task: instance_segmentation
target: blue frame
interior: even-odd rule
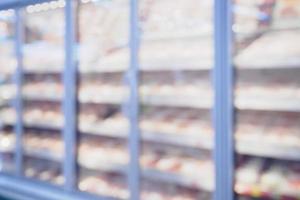
[[[74,53],[77,49],[75,48],[76,42],[76,30],[74,17],[75,15],[75,10],[76,2],[73,0],[66,0],[65,13],[65,21],[66,25],[65,34],[65,64],[63,74],[64,91],[63,106],[63,110],[65,123],[63,129],[64,151],[64,156],[63,169],[65,180],[65,188],[67,191],[71,191],[75,190],[76,186],[77,169],[77,157],[76,155],[77,143],[76,139],[77,131],[77,77],[78,59]]]
[[[214,153],[215,163],[215,187],[214,200],[234,200],[234,143],[233,126],[233,78],[232,55],[232,33],[231,26],[232,22],[231,1],[219,0],[215,0],[214,17],[214,25],[215,33],[214,38],[215,46],[214,44],[215,56],[215,67],[213,71],[214,83],[214,117],[215,139]]]
[[[231,15],[231,1],[215,0],[214,15],[214,21],[215,33],[214,37],[215,45],[215,66],[213,70],[215,99],[214,100],[214,110],[215,146],[214,150],[215,168],[216,177],[215,182],[214,200],[234,200],[233,180],[234,172],[233,110],[233,71],[231,57],[232,46]],[[77,98],[76,94],[77,84],[77,71],[78,65],[76,36],[75,33],[76,27],[74,18],[76,2],[73,0],[66,0],[65,15],[66,30],[65,37],[65,64],[63,74],[64,90],[63,107],[63,111],[65,119],[65,125],[62,132],[65,146],[64,151],[65,160],[62,166],[63,168],[65,180],[64,189],[54,188],[33,183],[29,180],[23,178],[11,177],[0,173],[0,193],[13,197],[17,193],[30,195],[28,199],[40,198],[46,194],[48,199],[56,199],[62,197],[66,200],[70,199],[74,200],[93,199],[110,199],[103,197],[95,197],[76,192],[76,187],[77,167],[76,163],[77,125]],[[127,75],[130,91],[129,114],[130,128],[128,137],[129,141],[129,145],[130,161],[128,171],[128,182],[130,194],[130,200],[140,200],[140,185],[141,180],[139,160],[140,148],[139,111],[139,96],[138,92],[139,80],[139,54],[140,38],[138,22],[138,0],[130,0],[130,66]],[[17,168],[16,175],[22,175],[23,156],[22,141],[22,136],[23,132],[21,86],[22,86],[22,49],[21,49],[23,37],[22,28],[22,14],[18,8],[35,3],[47,2],[52,0],[7,0],[4,2],[0,3],[0,10],[11,8],[16,9],[16,31],[17,35],[16,44],[16,53],[18,64],[16,76],[16,83],[18,88],[16,102],[16,109],[18,114],[16,130],[17,136],[16,156],[15,163]],[[23,195],[16,199],[25,199]],[[29,198],[31,194],[33,198]]]
[[[129,147],[130,159],[128,175],[128,179],[130,195],[130,200],[140,200],[140,167],[139,163],[140,147],[140,142],[139,119],[139,94],[138,90],[139,84],[139,57],[138,59],[139,51],[139,44],[140,42],[139,37],[138,14],[138,0],[130,0],[130,60],[130,64],[127,76],[128,81],[130,89],[130,95],[129,118],[130,122],[129,141]]]
[[[15,39],[16,37],[15,43],[16,53],[17,67],[15,73],[15,81],[14,79],[16,86],[16,96],[14,100],[16,116],[16,123],[14,128],[15,130],[16,137],[15,160],[15,175],[20,176],[22,176],[23,172],[23,144],[22,140],[23,134],[23,111],[22,113],[23,107],[22,95],[23,73],[23,60],[22,47],[24,34],[23,29],[23,22],[22,18],[23,14],[21,9],[17,8],[16,10],[15,8]]]

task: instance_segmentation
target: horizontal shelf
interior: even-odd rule
[[[62,125],[55,124],[43,123],[36,123],[28,122],[24,122],[23,126],[26,128],[33,128],[47,130],[56,131],[60,131],[62,129]],[[15,126],[15,121],[12,119],[1,119],[0,127],[1,126]]]
[[[235,99],[235,104],[237,109],[242,110],[256,110],[277,111],[283,111],[296,112],[300,112],[300,98],[287,98],[281,97],[283,98],[273,97],[260,97],[258,96],[254,97],[254,95],[250,96],[244,96],[238,95]]]
[[[38,74],[36,75],[41,74],[62,74],[64,70],[64,68],[50,67],[48,68],[35,68],[31,69],[30,67],[30,69],[26,68],[23,70],[23,72],[25,75],[28,74]]]
[[[202,38],[212,38],[213,36],[213,27],[212,23],[210,28],[208,23],[206,27],[206,30],[201,29],[199,30],[194,29],[186,30],[188,29],[183,29],[180,31],[175,32],[177,31],[160,32],[156,33],[156,32],[149,33],[145,32],[142,33],[140,37],[141,37],[141,42],[146,41],[159,41],[166,40],[166,41],[170,40],[183,39]]]
[[[140,101],[142,104],[156,106],[160,106],[177,107],[181,107],[198,108],[202,109],[207,108],[211,108],[213,104],[212,101],[213,101],[212,97],[203,96],[201,97],[194,97],[194,98],[187,96],[182,95],[180,96],[173,96],[155,95],[144,95],[140,97]]]
[[[300,161],[300,145],[296,146],[291,146],[279,144],[270,143],[270,142],[253,141],[241,140],[241,139],[236,142],[236,149],[237,153],[242,154],[254,156],[264,157],[268,157],[277,159],[290,160]]]
[[[256,141],[244,139],[237,139],[236,144],[236,149],[237,153],[247,155],[272,158],[284,160],[293,160],[300,161],[300,146],[285,145],[276,143],[272,143],[267,141]],[[198,134],[178,134],[156,133],[142,130],[141,137],[143,141],[166,144],[173,145],[180,147],[197,149],[206,150],[213,150],[213,138],[207,134],[201,134],[201,132]],[[122,138],[127,138],[128,134],[124,132],[124,128],[117,129],[113,130],[110,128],[104,127],[88,126],[80,128],[80,131],[85,135],[95,135],[107,137]],[[26,123],[25,126],[26,127],[40,128],[48,130],[59,130],[62,128],[59,126],[52,126],[50,125],[44,126],[44,124],[30,124]],[[8,122],[5,124],[14,124]]]
[[[271,70],[288,69],[299,69],[300,71],[300,62],[294,63],[278,64],[270,65],[266,65],[257,63],[253,63],[250,61],[246,63],[248,64],[241,64],[243,63],[237,64],[236,65],[236,69],[239,70]]]
[[[246,96],[237,95],[235,99],[235,104],[237,109],[242,110],[258,110],[275,111],[279,111],[300,112],[300,99],[296,98],[274,97],[262,97],[256,96],[255,98],[253,94],[252,98],[250,95]],[[208,109],[212,107],[212,99],[204,96],[195,98],[186,98],[186,96],[177,97],[175,96],[151,95],[143,95],[140,99],[141,104],[155,106],[180,107],[194,108],[203,109]],[[125,96],[118,94],[120,95],[107,96],[103,96],[98,99],[89,99],[83,96],[80,100],[81,103],[108,104],[123,104],[125,100]],[[30,96],[28,95],[24,97],[24,100],[29,101],[45,101],[60,102],[63,100],[59,97],[51,96]]]
[[[291,30],[295,30],[300,29],[299,20],[300,16],[297,17],[293,19],[295,20],[288,21],[290,20],[287,20],[281,23],[275,23],[271,26],[270,31],[276,31]]]
[[[260,63],[253,63],[249,61],[250,62],[248,62],[244,64],[242,63],[236,64],[236,69],[239,70],[267,70],[288,69],[300,69],[300,62],[294,63],[288,63],[276,64],[272,65]],[[208,66],[194,65],[195,66],[188,65],[176,66],[176,64],[169,64],[173,67],[165,67],[158,65],[143,66],[140,70],[140,71],[144,72],[167,71],[196,71],[213,70],[213,67]],[[83,74],[112,73],[120,73],[124,72],[124,74],[127,70],[127,67],[120,67],[108,65],[107,66],[102,68],[88,69],[79,69],[79,73],[85,75]],[[48,68],[49,69],[30,69],[24,71],[24,74],[61,74],[63,73],[63,69]]]
[[[201,132],[198,134],[190,134],[192,135],[186,134],[173,134],[159,133],[155,133],[144,131],[143,130],[141,137],[142,139],[146,141],[150,141],[158,143],[163,143],[170,144],[178,146],[188,147],[195,148],[199,148],[209,150],[213,149],[213,138],[207,134],[201,134]]]
[[[286,69],[299,69],[300,71],[300,60],[299,58],[299,62],[290,62],[278,64],[278,63],[271,64],[257,63],[253,62],[253,60],[249,60],[248,62],[244,61],[243,63],[237,63],[236,65],[236,69],[239,70],[269,70]],[[244,63],[246,64],[243,64]]]
[[[212,105],[212,101],[213,100],[208,97],[202,97],[201,99],[197,98],[190,98],[187,102],[187,97],[182,95],[183,96],[178,97],[170,96],[160,96],[144,95],[139,98],[141,99],[140,100],[141,104],[154,106],[183,107],[193,108],[206,109],[211,107]],[[107,96],[101,96],[101,98],[95,99],[91,99],[83,96],[78,100],[82,103],[89,104],[87,103],[98,104],[124,104],[124,103],[126,99],[125,95],[119,94],[115,94],[117,95]],[[62,101],[61,97],[49,96],[37,96],[27,95],[22,98],[27,101],[43,101],[62,102]]]
[[[157,65],[152,65],[146,66],[148,65],[143,65],[140,70],[140,71],[145,72],[166,71],[189,71],[212,70],[213,68],[209,66],[203,65],[183,65],[185,64],[179,65],[174,64],[170,65],[173,67],[165,67],[161,64],[155,64]],[[92,68],[79,68],[78,72],[83,75],[87,74],[108,73],[120,73],[124,72],[125,73],[128,69],[128,68],[125,64],[122,66],[116,66],[112,64],[107,64],[109,65],[105,65],[105,67]],[[39,68],[41,69],[26,69],[24,70],[24,74],[62,74],[63,72],[63,68],[58,68],[60,69],[54,68],[49,68],[45,69]]]
[[[109,95],[101,96],[101,98],[93,99],[88,98],[84,96],[81,96],[79,100],[81,103],[86,104],[90,103],[93,104],[120,104],[124,103],[125,99],[125,95],[119,94],[115,94],[117,95],[107,96]],[[47,96],[37,95],[23,95],[23,99],[26,101],[41,101],[57,103],[62,103],[63,99],[61,96],[55,96],[51,95]]]
[[[79,160],[79,163],[78,163],[80,167],[86,170],[91,170],[97,172],[99,172],[98,171],[111,173],[112,172],[124,174],[126,174],[128,170],[128,166],[126,164],[122,164],[110,162],[105,162],[99,163],[96,165],[90,166],[92,165],[88,165],[84,162]]]
[[[174,184],[174,183],[185,187],[198,189],[212,192],[214,189],[213,183],[209,184],[211,183],[208,182],[213,181],[213,177],[209,177],[210,180],[204,180],[200,180],[197,178],[191,178],[193,177],[186,178],[185,176],[177,174],[165,172],[157,171],[159,170],[149,169],[143,169],[141,173],[142,176],[147,179],[157,181],[162,181],[168,183]]]
[[[272,26],[264,28],[259,28],[254,31],[250,32],[248,30],[245,32],[239,31],[241,32],[235,32],[233,33],[237,36],[235,37],[240,37],[242,36],[250,38],[254,36],[254,37],[260,35],[267,34],[271,32],[286,31],[291,31],[296,30],[296,31],[300,29],[299,22],[298,20],[294,20],[293,22],[285,23],[280,23],[282,24],[276,23],[278,24],[273,24]]]

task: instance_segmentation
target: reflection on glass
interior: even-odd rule
[[[14,126],[13,121],[15,117],[15,110],[13,106],[13,100],[15,93],[15,86],[13,77],[16,67],[15,47],[14,42],[15,37],[14,28],[14,10],[4,10],[0,12],[0,171],[12,173],[14,170],[13,162],[14,164],[14,149],[15,143]]]
[[[79,49],[79,76],[78,99],[79,103],[78,124],[79,135],[78,156],[78,165],[79,173],[78,190],[95,195],[124,199],[128,199],[129,195],[126,173],[129,157],[127,148],[128,120],[124,112],[126,107],[125,102],[128,97],[128,88],[124,76],[128,67],[129,59],[128,43],[129,9],[129,2],[125,0],[117,1],[101,1],[97,2],[85,1],[78,1],[78,6],[77,10],[79,33],[78,37]]]
[[[212,194],[214,187],[214,167],[211,154],[213,138],[210,109],[212,105],[212,90],[210,76],[210,70],[213,66],[213,25],[212,21],[213,1],[182,0],[174,2],[169,0],[160,1],[142,0],[140,4],[139,18],[141,29],[141,44],[139,56],[141,70],[139,87],[141,104],[140,125],[143,140],[140,161],[142,169],[142,184],[141,199],[146,200],[158,199],[165,200],[180,200],[212,199]]]
[[[22,92],[24,109],[23,107],[24,134],[23,138],[24,150],[24,176],[52,184],[63,184],[64,181],[62,176],[61,163],[63,159],[63,145],[60,133],[63,126],[63,116],[61,110],[62,93],[63,91],[61,76],[64,64],[64,8],[65,1],[55,1],[51,2],[27,6],[24,10],[24,34],[23,55],[24,74]]]
[[[236,137],[236,150],[239,155],[236,164],[236,181],[235,190],[240,199],[250,199],[254,198],[261,199],[297,199],[300,194],[300,90],[300,49],[298,44],[300,40],[299,26],[300,22],[300,0],[265,0],[263,1],[250,1],[253,3],[245,3],[248,1],[236,1],[234,7],[240,8],[235,10],[235,21],[233,27],[235,34],[237,51],[234,58],[237,74],[235,93],[235,105],[237,109],[235,139]],[[251,26],[251,23],[256,24],[256,30],[246,29],[243,33],[236,27],[245,26]],[[252,22],[241,17],[250,14],[246,11],[253,11]]]

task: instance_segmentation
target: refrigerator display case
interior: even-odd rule
[[[149,0],[16,0],[0,3],[0,152],[0,195],[17,199],[82,200],[86,199],[171,200],[242,200],[265,199],[298,200],[300,196],[300,153],[299,74],[300,52],[297,43],[300,39],[300,0],[237,0],[233,2],[216,0]]]

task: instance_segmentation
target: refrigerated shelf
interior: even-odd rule
[[[246,96],[237,95],[239,96],[235,99],[236,108],[240,110],[260,110],[281,111],[300,112],[300,98],[293,98],[284,96],[277,98],[273,102],[274,98],[270,97]],[[145,96],[140,100],[142,104],[146,105],[161,106],[185,107],[199,109],[206,109],[210,108],[212,104],[211,99],[208,95],[200,95],[199,97],[167,96],[160,96],[155,94],[153,95]],[[126,99],[126,95],[118,94],[120,95],[114,94],[114,96],[107,96],[103,99],[104,95],[98,98],[91,99],[89,96],[80,96],[79,102],[85,104],[113,104],[118,105],[123,103]],[[41,101],[59,103],[62,97],[52,95],[48,96],[38,95],[24,95],[23,98],[26,101]]]
[[[283,143],[267,142],[269,141],[263,142],[258,140],[250,137],[244,137],[242,133],[237,135],[236,149],[238,153],[246,155],[260,156],[264,157],[275,158],[286,160],[294,160],[299,161],[300,159],[299,155],[300,146],[295,144]],[[187,148],[208,150],[212,149],[213,145],[212,138],[210,134],[188,134],[184,133],[180,134],[170,133],[147,132],[142,130],[142,134],[141,136],[144,141],[172,145],[174,145],[178,147]],[[105,129],[91,125],[91,129],[95,128],[94,131],[90,131],[87,129],[83,129],[79,131],[84,135],[92,135],[104,137],[125,139],[127,137],[127,133],[123,131],[125,129],[118,129],[112,132],[111,129]],[[40,124],[25,124],[25,127],[30,128],[35,128],[47,130],[59,131],[61,127],[49,126],[44,126]],[[182,138],[181,135],[190,136]],[[261,140],[264,137],[260,137]]]
[[[147,169],[140,172],[142,173],[142,177],[146,178],[150,180],[158,181],[162,181],[166,183],[172,184],[176,184],[190,188],[199,189],[205,191],[212,192],[213,190],[213,184],[208,180],[199,180],[199,178],[186,178],[185,176],[179,175],[172,173],[168,173],[159,171],[157,170]],[[212,180],[213,177],[208,177],[208,179]]]

